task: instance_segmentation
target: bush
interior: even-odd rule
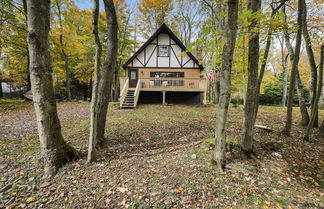
[[[275,81],[268,84],[264,89],[264,95],[263,93],[260,97],[260,104],[263,105],[278,105],[282,103],[283,91],[284,85],[283,76],[278,77]],[[299,102],[298,97],[297,91],[295,89],[293,97],[293,103],[298,105]],[[309,90],[304,88],[305,95],[306,99],[306,103],[309,102]],[[287,95],[289,90],[288,88]]]

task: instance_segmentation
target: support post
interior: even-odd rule
[[[165,105],[166,104],[165,100],[165,96],[166,92],[165,90],[162,91],[163,97],[163,103],[161,104]]]

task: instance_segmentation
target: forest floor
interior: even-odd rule
[[[92,164],[86,164],[86,156],[89,122],[89,103],[58,103],[59,116],[62,122],[62,128],[65,139],[81,152],[83,157],[63,167],[55,177],[48,179],[42,179],[43,170],[38,161],[39,153],[39,144],[36,129],[32,103],[0,102],[0,207],[17,208],[29,208],[33,207],[44,208],[118,208],[324,208],[324,142],[316,137],[316,130],[309,143],[302,140],[303,128],[297,125],[300,118],[298,109],[294,107],[294,124],[291,137],[280,134],[284,126],[285,108],[261,106],[257,124],[269,126],[273,132],[255,129],[255,148],[257,159],[245,159],[240,156],[237,144],[240,137],[243,118],[243,107],[230,108],[228,122],[228,143],[233,144],[233,153],[227,153],[227,169],[221,175],[211,161],[213,150],[210,143],[214,130],[217,106],[213,105],[142,105],[131,111],[118,110],[116,104],[110,106],[106,133],[107,137],[106,147],[100,151],[99,160]],[[324,118],[324,111],[319,115]]]

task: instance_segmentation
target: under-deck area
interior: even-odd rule
[[[172,91],[168,92],[169,91],[165,92],[165,102],[169,104],[196,104],[203,103],[203,93],[199,92],[176,92]],[[139,95],[138,103],[141,104],[162,104],[163,102],[163,93],[160,91],[141,91]]]

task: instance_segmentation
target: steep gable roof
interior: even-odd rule
[[[191,53],[190,52],[186,52],[187,48],[165,23],[163,24],[162,24],[160,28],[145,42],[134,54],[123,66],[124,68],[128,68],[129,64],[131,64],[137,57],[149,44],[153,42],[153,40],[157,38],[158,37],[160,33],[164,33],[168,34],[177,45],[189,56],[198,67],[201,70],[203,70],[203,66],[199,64],[199,62],[195,56]]]

